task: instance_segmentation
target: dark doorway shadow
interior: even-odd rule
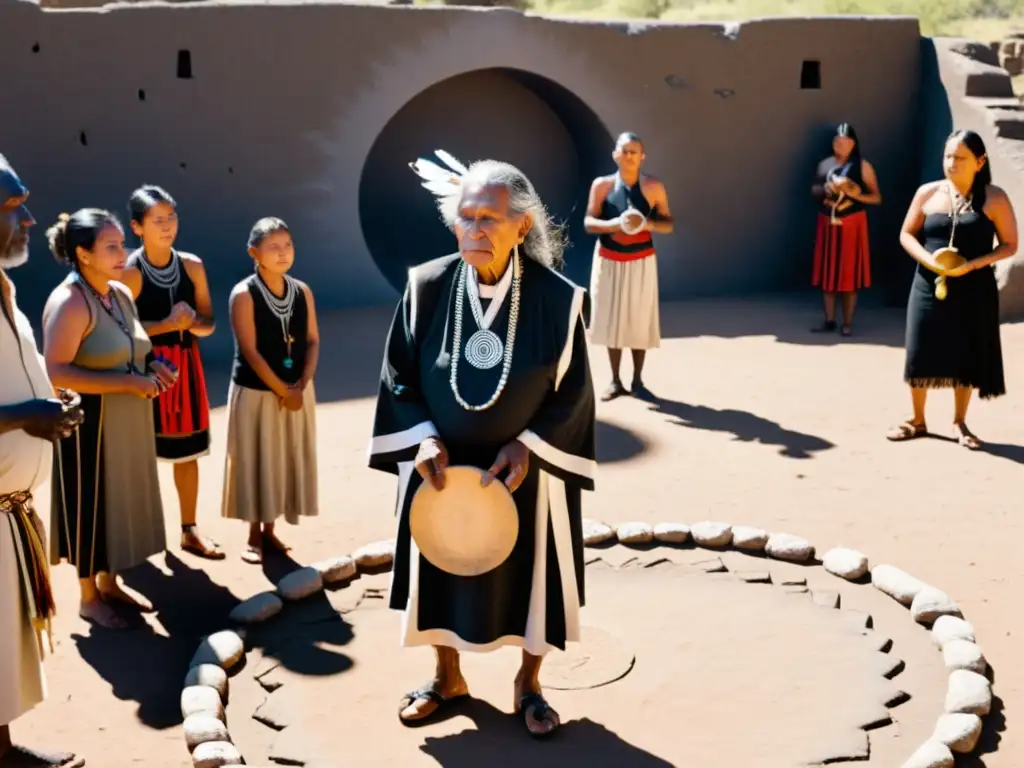
[[[558,733],[550,740],[539,742],[531,740],[520,717],[503,713],[485,701],[473,700],[459,710],[476,724],[476,729],[469,729],[457,734],[435,738],[427,737],[420,749],[446,768],[522,768],[563,768],[567,766],[586,766],[590,768],[673,768],[673,764],[626,742],[603,725],[587,719],[564,722]]]
[[[595,437],[597,460],[599,464],[615,463],[629,460],[645,452],[648,448],[646,441],[631,431],[620,426],[599,420],[596,424],[596,433]]]
[[[738,442],[755,442],[770,446],[777,446],[779,454],[790,458],[801,459],[813,458],[815,453],[835,447],[833,443],[820,437],[786,429],[777,423],[748,412],[732,409],[720,410],[699,405],[693,405],[657,397],[651,404],[650,410],[662,413],[668,416],[679,426],[702,430],[731,433]]]

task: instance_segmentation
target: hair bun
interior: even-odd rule
[[[67,227],[71,217],[66,213],[62,213],[57,217],[57,222],[46,231],[46,235],[51,253],[60,261],[66,264],[71,264],[72,260],[67,252]]]

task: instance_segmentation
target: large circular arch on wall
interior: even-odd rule
[[[455,251],[455,238],[441,221],[433,195],[422,187],[408,164],[419,157],[435,159],[434,149],[445,149],[467,164],[477,159],[492,158],[509,162],[523,170],[534,184],[556,222],[565,225],[569,244],[566,256],[565,276],[583,285],[588,285],[594,239],[583,231],[583,219],[591,180],[610,169],[613,140],[600,119],[582,100],[566,88],[545,77],[515,69],[493,68],[472,71],[443,80],[420,92],[395,113],[377,137],[364,163],[359,185],[359,215],[365,241],[378,268],[396,290],[403,290],[408,267]]]

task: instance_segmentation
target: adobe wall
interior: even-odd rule
[[[989,46],[957,38],[938,38],[929,42],[931,50],[924,54],[923,115],[931,126],[945,128],[923,134],[921,150],[924,159],[922,181],[940,178],[943,147],[951,126],[977,131],[985,141],[995,184],[1006,190],[1016,211],[1019,229],[1024,232],[1024,103],[1014,95],[1009,73],[999,65],[997,55]],[[1024,320],[1024,249],[1015,256],[996,265],[996,273],[1000,288],[1000,310],[1004,320]]]
[[[294,226],[299,250],[296,274],[314,283],[322,307],[391,303],[405,265],[450,252],[454,241],[438,222],[430,194],[418,186],[406,163],[441,146],[466,161],[490,155],[516,163],[532,176],[557,217],[573,223],[569,275],[587,281],[593,240],[579,231],[591,176],[611,171],[611,135],[631,129],[645,138],[651,172],[666,181],[677,222],[677,233],[658,242],[662,299],[807,287],[815,212],[808,193],[813,164],[828,152],[829,125],[849,119],[859,130],[866,155],[878,169],[887,205],[872,216],[877,279],[883,288],[899,277],[896,231],[919,174],[915,134],[920,72],[920,38],[916,18],[765,19],[740,25],[601,23],[547,19],[502,9],[375,7],[330,3],[148,3],[44,12],[36,4],[0,0],[0,70],[10,73],[0,105],[0,146],[33,189],[33,210],[40,222],[31,265],[19,272],[20,295],[34,312],[61,274],[45,251],[41,230],[61,211],[96,204],[123,212],[129,191],[142,182],[161,183],[179,199],[183,228],[178,245],[206,257],[220,314],[231,285],[251,269],[244,248],[248,229],[259,216],[278,214]],[[821,89],[801,89],[803,61],[820,61]],[[179,51],[188,51],[192,77],[179,78]]]

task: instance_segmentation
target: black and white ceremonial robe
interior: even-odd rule
[[[595,487],[595,400],[585,337],[586,292],[556,272],[525,257],[522,261],[519,316],[508,383],[496,403],[485,411],[467,411],[455,399],[450,383],[451,349],[460,258],[457,253],[410,269],[408,283],[388,335],[369,456],[370,467],[398,475],[396,548],[389,607],[403,612],[402,645],[440,645],[468,651],[488,651],[511,644],[538,656],[579,638],[579,612],[585,601],[581,494]],[[518,438],[530,451],[529,473],[513,495],[519,515],[519,538],[509,558],[493,571],[469,578],[440,571],[421,556],[410,534],[409,514],[412,498],[423,481],[413,464],[421,441],[437,436],[449,452],[450,464],[489,468],[504,445]],[[504,340],[507,333],[513,269],[511,265],[496,286],[478,285],[475,270],[467,270],[466,291],[478,291],[491,330]],[[502,364],[483,371],[466,363],[464,350],[458,365],[458,390],[466,402],[477,406],[489,400],[498,385]],[[477,329],[467,296],[463,300],[463,344]]]

